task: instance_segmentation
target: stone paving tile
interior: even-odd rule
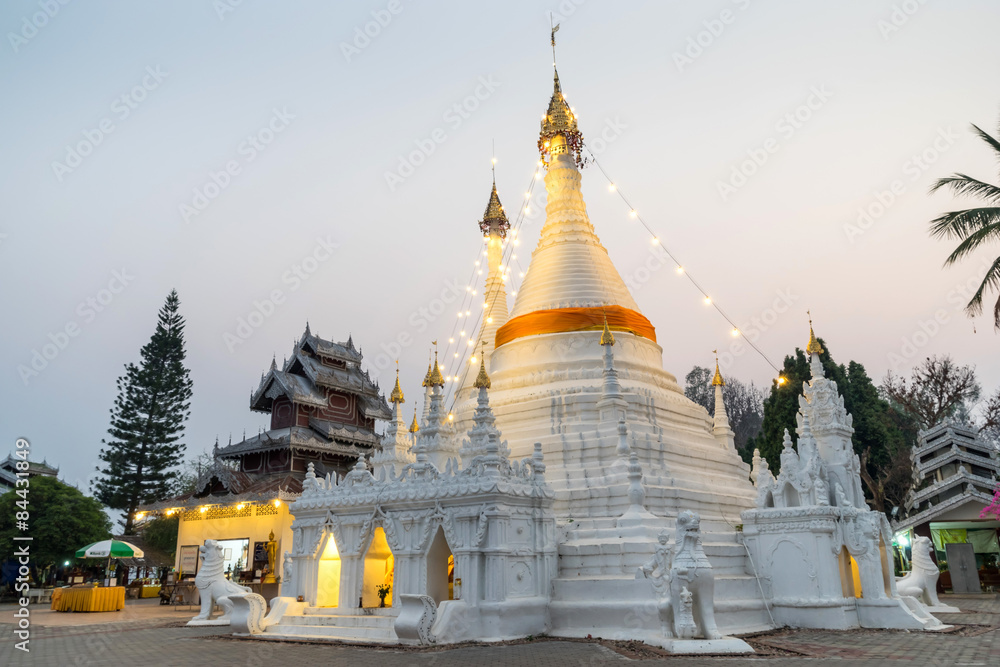
[[[1000,597],[984,596],[970,600],[946,598],[947,603],[963,609],[963,614],[953,615],[977,623],[946,633],[913,633],[894,631],[839,631],[787,630],[748,639],[764,650],[791,651],[798,655],[719,657],[662,656],[651,650],[639,656],[626,657],[605,646],[592,642],[545,640],[509,645],[475,645],[433,650],[411,650],[343,645],[253,641],[231,639],[213,627],[181,628],[170,616],[158,620],[139,616],[130,622],[35,627],[29,655],[15,650],[11,623],[0,623],[0,666],[12,665],[77,666],[102,665],[177,666],[223,664],[245,667],[314,664],[389,667],[416,665],[423,667],[522,665],[589,667],[637,662],[652,667],[659,665],[721,666],[746,664],[827,666],[878,665],[904,660],[922,666],[1000,666]]]

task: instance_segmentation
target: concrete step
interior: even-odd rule
[[[390,616],[318,615],[286,616],[282,619],[282,624],[306,626],[343,627],[358,628],[374,628],[379,629],[392,628],[395,618]]]
[[[396,644],[398,640],[392,627],[384,628],[289,624],[285,618],[280,624],[267,628],[265,636],[269,638],[304,638],[369,643],[380,643]]]

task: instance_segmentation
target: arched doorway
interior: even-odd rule
[[[377,527],[374,532],[363,562],[363,581],[361,599],[363,607],[380,607],[380,601],[378,590],[379,586],[389,586],[390,590],[386,600],[386,607],[391,606],[393,597],[392,587],[394,575],[394,557],[388,544],[383,527]]]
[[[341,561],[333,532],[328,534],[326,544],[320,557],[318,569],[317,595],[316,606],[321,607],[337,607],[339,603],[339,598],[341,574]]]
[[[443,529],[439,526],[428,551],[427,558],[427,595],[431,596],[437,604],[453,598],[454,558],[446,539]]]

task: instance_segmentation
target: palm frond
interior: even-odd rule
[[[981,228],[967,235],[945,261],[945,267],[953,264],[967,255],[978,249],[988,242],[996,240],[1000,241],[1000,219],[996,223]]]
[[[982,313],[984,295],[987,290],[1000,292],[1000,257],[998,257],[986,273],[981,284],[967,305],[965,309],[967,313],[970,317],[975,317]],[[1000,297],[994,307],[994,324],[996,329],[1000,330]]]
[[[974,124],[971,125],[977,135],[984,141],[991,146],[1000,158],[1000,141],[999,141]]]
[[[931,236],[935,238],[958,238],[963,239],[973,233],[1000,224],[1000,207],[988,207],[962,210],[945,213],[931,221]]]
[[[957,173],[950,177],[940,179],[930,187],[930,192],[933,193],[942,187],[949,187],[956,195],[980,197],[992,203],[1000,203],[1000,187],[990,184],[960,173]]]

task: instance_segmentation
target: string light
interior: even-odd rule
[[[616,192],[629,209],[630,216],[638,220],[654,240],[654,243],[658,243],[658,236],[639,214],[605,170],[589,146],[585,146],[590,156],[590,160],[598,169],[608,182],[610,192]],[[730,325],[736,333],[733,335],[739,335],[739,330],[736,324],[717,303],[713,303],[704,290],[688,271],[687,273],[682,265],[665,246],[661,246],[668,257],[675,262],[677,273],[685,276],[700,293],[704,295],[704,301],[706,305],[712,305],[715,309]],[[744,337],[748,345],[770,366],[779,373],[778,384],[783,384],[784,380],[780,375],[780,370],[760,348],[752,341]]]
[[[652,244],[654,245],[658,245],[660,241],[659,240],[656,236],[652,240]]]
[[[735,328],[734,327],[731,331],[731,335],[734,337],[739,337],[740,333],[739,329]]]

